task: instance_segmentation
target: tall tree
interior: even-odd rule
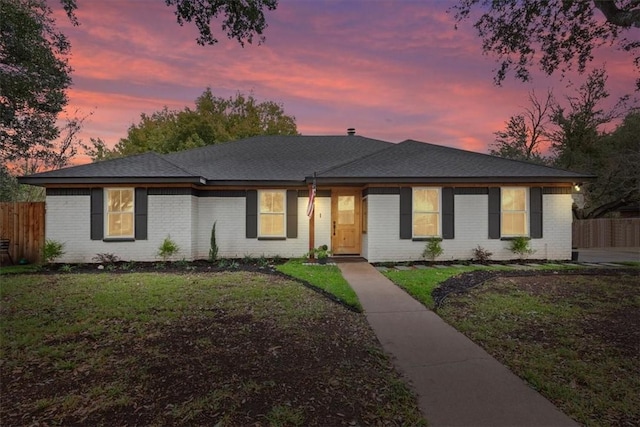
[[[579,218],[599,218],[622,207],[640,203],[640,110],[632,110],[626,116],[621,124],[611,133],[603,135],[599,144],[599,161],[596,166],[597,179],[587,184],[586,204],[584,209],[575,211]]]
[[[574,207],[574,212],[577,218],[598,218],[639,198],[637,173],[640,152],[637,134],[632,133],[638,130],[637,109],[626,109],[626,98],[619,101],[613,109],[605,109],[602,105],[609,95],[606,86],[606,77],[603,70],[594,70],[583,85],[579,88],[577,95],[566,97],[567,107],[554,106],[551,119],[556,128],[550,133],[556,166],[571,170],[596,174],[596,179],[586,183],[583,188],[586,203],[583,208]],[[612,133],[606,133],[604,125],[610,124],[623,115],[627,115],[625,121]]]
[[[567,106],[555,105],[552,112],[552,121],[556,126],[555,130],[550,134],[556,164],[564,168],[585,171],[593,169],[593,163],[597,162],[600,138],[603,126],[622,116],[628,97],[623,97],[612,109],[605,109],[602,104],[610,96],[606,87],[607,77],[603,69],[592,70],[584,84],[580,86],[576,95],[566,97]]]
[[[164,0],[166,5],[175,8],[175,13],[178,24],[182,26],[186,23],[194,23],[199,31],[198,44],[203,45],[212,45],[218,42],[212,30],[212,20],[222,18],[221,29],[226,32],[227,38],[237,40],[240,44],[253,43],[254,37],[258,36],[258,44],[264,41],[263,33],[267,26],[264,14],[265,10],[276,10],[279,0]],[[77,8],[77,0],[60,0],[72,23],[77,25],[78,21],[75,12]]]
[[[554,104],[552,90],[548,90],[545,100],[540,101],[533,90],[529,94],[530,106],[524,108],[524,112],[511,117],[506,123],[505,130],[495,132],[496,140],[491,146],[490,154],[511,159],[529,161],[545,164],[550,161],[543,153],[543,146],[549,143],[547,132],[549,121],[549,115]]]
[[[630,52],[635,56],[633,60],[636,68],[640,71],[640,41],[632,36],[626,37],[632,28],[640,28],[640,0],[460,0],[453,8],[458,23],[469,18],[477,7],[481,14],[474,24],[483,43],[483,52],[496,55],[499,65],[494,80],[499,86],[509,71],[514,71],[517,79],[529,81],[531,68],[536,61],[540,69],[549,75],[557,71],[563,74],[574,67],[581,73],[585,71],[587,63],[593,59],[597,47],[616,45],[618,49]],[[640,91],[640,77],[636,85]]]
[[[234,97],[227,98],[215,97],[209,87],[195,100],[195,110],[188,107],[180,111],[175,111],[165,108],[150,115],[142,113],[140,122],[129,127],[127,137],[120,140],[112,150],[108,149],[102,140],[92,140],[93,147],[87,147],[87,152],[94,161],[104,159],[153,151],[161,153],[166,153],[260,135],[291,135],[298,134],[294,116],[286,115],[281,105],[271,101],[258,102],[252,95],[247,96],[239,93]]]
[[[52,141],[60,135],[55,120],[67,103],[66,91],[71,83],[70,68],[68,64],[67,56],[70,46],[65,36],[56,29],[50,10],[44,0],[0,0],[0,160],[5,165],[25,162],[31,160],[42,162],[50,161],[54,146]]]

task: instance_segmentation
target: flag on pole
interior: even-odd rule
[[[314,212],[314,208],[316,192],[316,184],[315,175],[314,178],[311,189],[309,195],[309,199],[307,207],[307,215],[310,219],[311,218]]]

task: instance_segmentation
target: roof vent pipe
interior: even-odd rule
[[[356,134],[356,129],[354,128],[348,128],[347,130],[347,134],[351,136]]]

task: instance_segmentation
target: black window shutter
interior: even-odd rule
[[[257,190],[247,190],[246,195],[246,238],[257,238],[258,232],[258,209]]]
[[[501,192],[499,187],[490,187],[488,194],[489,199],[488,202],[488,217],[489,239],[499,239],[501,236]]]
[[[287,211],[286,238],[297,238],[298,230],[298,190],[287,190]]]
[[[530,200],[530,237],[538,239],[543,237],[543,214],[542,191],[542,187],[532,187],[529,192]]]
[[[443,187],[442,190],[442,239],[454,239],[455,235],[454,224],[454,189],[451,187]]]
[[[412,239],[412,187],[404,187],[400,189],[400,239]]]
[[[92,188],[90,194],[90,236],[91,240],[102,240],[104,236],[104,190],[101,188]]]
[[[147,188],[135,188],[135,201],[134,205],[135,213],[135,240],[147,240],[147,219],[148,205]]]

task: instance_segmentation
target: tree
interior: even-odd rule
[[[616,44],[619,49],[635,53],[634,64],[640,71],[640,41],[624,37],[633,28],[640,28],[640,1],[633,0],[461,0],[453,9],[457,23],[468,19],[475,8],[484,8],[483,14],[473,24],[482,40],[484,53],[496,55],[499,65],[493,81],[499,86],[509,71],[514,71],[517,78],[523,81],[530,80],[530,68],[538,60],[540,69],[549,75],[557,71],[563,74],[574,67],[581,73],[585,71],[587,63],[592,60],[597,47]],[[640,91],[640,77],[636,85]]]
[[[188,107],[180,111],[170,110],[166,107],[149,115],[142,113],[140,122],[129,127],[127,137],[120,140],[113,149],[109,150],[101,139],[91,140],[93,147],[86,147],[86,152],[95,161],[104,159],[153,151],[161,153],[167,153],[259,135],[294,135],[298,133],[294,117],[286,115],[281,105],[271,101],[258,102],[252,95],[247,96],[239,93],[234,97],[227,98],[215,97],[208,87],[195,102],[195,110]]]
[[[597,178],[584,184],[583,189],[586,205],[582,208],[574,207],[574,213],[577,218],[598,218],[639,199],[638,163],[640,163],[640,144],[637,137],[640,133],[640,123],[637,109],[626,109],[626,98],[619,101],[613,109],[606,110],[601,107],[602,101],[608,98],[609,94],[606,89],[606,78],[603,70],[594,70],[586,81],[579,89],[577,96],[567,97],[568,109],[557,105],[553,107],[552,118],[555,128],[550,134],[556,166],[571,170],[595,174]],[[624,121],[611,133],[604,132],[603,127],[622,115],[622,111],[626,111]]]
[[[622,207],[640,203],[640,137],[640,110],[631,110],[622,122],[612,133],[602,136],[599,146],[601,151],[599,164],[597,169],[598,179],[587,184],[588,190],[585,209],[576,211],[580,218],[599,218]]]
[[[258,44],[264,41],[263,33],[267,26],[264,14],[264,10],[276,10],[279,0],[165,0],[165,5],[175,7],[175,14],[179,25],[194,22],[199,32],[197,43],[201,45],[213,45],[219,41],[213,34],[211,27],[211,21],[220,17],[224,16],[221,27],[229,39],[236,39],[243,47],[245,42],[253,43],[254,37],[258,36]],[[71,22],[77,25],[78,21],[75,12],[77,8],[77,0],[60,0]]]
[[[529,92],[529,99],[531,106],[525,108],[523,113],[511,117],[506,123],[506,130],[495,132],[496,137],[489,154],[511,159],[528,161],[545,164],[550,160],[544,156],[541,150],[542,146],[549,142],[547,135],[547,127],[549,123],[549,114],[554,104],[554,98],[550,89],[543,103],[537,98],[534,91]]]
[[[550,135],[555,156],[555,162],[558,166],[574,170],[581,170],[585,171],[594,169],[594,163],[598,159],[600,138],[602,134],[602,127],[622,115],[628,98],[624,97],[610,110],[603,109],[601,105],[609,96],[606,86],[607,78],[604,69],[597,69],[590,73],[585,83],[581,85],[576,96],[566,96],[567,107],[563,107],[558,104],[554,105],[551,118],[556,128]]]
[[[0,160],[5,165],[32,159],[37,161],[46,162],[51,156],[53,145],[52,141],[60,135],[55,120],[67,103],[66,91],[71,83],[70,70],[66,56],[69,52],[70,46],[64,35],[57,31],[49,9],[44,0],[0,0]]]

